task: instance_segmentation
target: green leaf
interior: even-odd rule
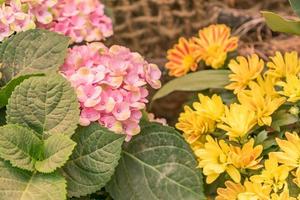
[[[63,168],[62,174],[66,177],[68,185],[67,189],[68,191],[68,196],[73,197],[85,196],[86,195],[95,192],[105,186],[105,185],[110,179],[114,172],[121,154],[121,148],[124,138],[122,135],[118,135],[95,123],[87,127],[79,127],[73,137],[73,140],[76,141],[77,145],[70,159]]]
[[[59,34],[45,30],[34,29],[19,33],[11,37],[3,42],[0,47],[0,62],[2,65],[0,70],[3,76],[0,82],[2,86],[9,81],[14,77],[19,75],[41,73],[45,73],[50,72],[57,71],[59,67],[63,64],[67,51],[69,43],[69,38]]]
[[[12,93],[16,86],[17,86],[24,81],[24,80],[29,78],[33,76],[41,76],[41,74],[39,75],[30,75],[30,74],[28,75],[20,76],[9,81],[6,85],[1,88],[0,89],[0,108],[1,108],[7,105],[9,99]]]
[[[0,199],[3,200],[66,200],[66,181],[62,176],[57,173],[45,174],[33,172],[26,171],[13,167],[8,163],[0,160]]]
[[[171,200],[177,199],[192,200],[199,200],[206,199],[203,193],[203,184],[201,172],[197,167],[197,162],[192,151],[181,135],[172,128],[154,123],[148,123],[142,127],[141,133],[133,138],[130,142],[125,144],[123,150],[121,159],[114,175],[106,187],[107,190],[115,200],[126,200],[130,199],[139,200],[152,200],[156,199]]]
[[[40,134],[46,134],[46,136],[59,133],[59,134],[72,135],[77,126],[79,119],[79,106],[76,94],[68,81],[60,75],[55,74],[43,77],[32,77],[22,82],[13,92],[7,106],[7,122],[21,124],[29,127]]]
[[[287,179],[288,186],[290,195],[292,196],[290,197],[296,197],[294,198],[298,197],[298,196],[300,193],[300,187],[297,186],[293,181],[294,177],[295,178],[292,174],[294,172],[290,172],[290,173]],[[295,170],[294,171],[295,173]]]
[[[278,32],[288,33],[293,34],[300,35],[300,21],[291,20],[285,19],[279,15],[272,12],[264,11],[262,13],[265,19],[267,24],[273,31]]]
[[[13,166],[28,170],[33,171],[35,162],[40,156],[43,149],[42,148],[43,143],[35,134],[34,132],[27,128],[17,125],[10,124],[0,127],[0,157],[10,162]]]
[[[229,83],[228,75],[230,74],[229,70],[204,70],[202,71],[196,72],[188,74],[182,77],[174,79],[165,84],[154,96],[152,100],[153,101],[157,99],[161,98],[175,91],[199,91],[211,88],[222,88]]]
[[[300,1],[298,0],[289,0],[289,2],[295,13],[300,17]]]
[[[40,172],[46,173],[50,173],[57,169],[57,168],[61,167],[65,164],[69,157],[72,153],[73,150],[76,145],[76,143],[68,137],[63,135],[57,134],[49,137],[44,143],[44,159],[41,161],[37,161],[35,165],[35,168]]]
[[[255,138],[255,146],[258,145],[262,144],[267,138],[268,140],[268,132],[264,130],[259,133],[258,134]]]
[[[296,123],[299,119],[296,115],[293,115],[289,113],[285,110],[279,110],[272,116],[273,120],[271,126],[273,128],[278,131],[280,131],[280,127]]]

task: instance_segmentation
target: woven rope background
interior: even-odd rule
[[[197,34],[199,29],[212,23],[225,23],[234,28],[236,28],[252,18],[261,18],[259,10],[273,10],[283,5],[288,4],[286,0],[101,0],[107,7],[114,21],[114,36],[107,41],[109,45],[114,44],[118,44],[126,46],[135,51],[137,51],[152,61],[158,64],[163,64],[165,60],[166,50],[172,47],[177,41],[180,36],[189,37]]]
[[[133,50],[138,51],[149,58],[161,58],[165,56],[165,51],[173,45],[177,41],[179,36],[190,36],[196,33],[199,28],[200,28],[205,24],[203,19],[205,19],[203,10],[205,5],[203,0],[113,0],[108,0],[104,3],[113,10],[114,26],[114,35],[112,39],[109,40],[115,43],[125,45]],[[210,18],[214,16],[211,14]]]

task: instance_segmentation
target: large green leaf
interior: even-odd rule
[[[64,178],[60,175],[56,173],[46,174],[39,173],[26,171],[13,167],[8,163],[0,160],[0,200],[66,200],[66,182]]]
[[[188,145],[180,134],[172,128],[153,123],[149,123],[142,127],[141,133],[133,138],[130,142],[124,145],[121,159],[114,175],[106,188],[114,200],[126,200],[130,199],[139,200],[153,200],[157,199],[166,200],[182,199],[187,200],[199,200],[206,199],[203,193],[203,185],[202,176],[200,171],[197,167],[197,162],[193,154]]]
[[[30,127],[40,134],[45,134],[46,136],[58,133],[68,135],[72,135],[77,126],[79,119],[79,106],[75,92],[68,81],[60,75],[54,74],[43,77],[32,77],[22,82],[13,92],[7,106],[7,123],[18,123]]]
[[[0,157],[4,159],[9,161],[12,165],[20,168],[28,170],[33,171],[35,162],[40,156],[43,149],[43,144],[41,140],[36,136],[34,132],[27,128],[17,125],[13,125],[11,124],[0,127]]]
[[[300,16],[300,1],[298,0],[289,0],[290,4],[297,15]]]
[[[114,172],[121,154],[121,148],[124,138],[122,135],[118,135],[102,127],[98,124],[94,123],[87,127],[79,127],[72,139],[78,143],[70,159],[63,168],[62,173],[67,178],[68,188],[67,186],[68,196],[73,196],[77,197],[86,195],[95,192],[105,186],[105,185],[110,179]]]
[[[229,83],[229,81],[228,76],[230,72],[227,70],[205,70],[197,72],[188,74],[182,77],[174,79],[165,84],[154,96],[152,100],[153,101],[157,99],[161,98],[175,91],[199,91],[211,88],[224,88],[225,85]]]
[[[48,173],[52,172],[56,169],[63,166],[66,162],[71,154],[73,150],[76,145],[76,143],[67,136],[61,135],[62,134],[57,134],[49,137],[44,143],[44,159],[41,161],[37,161],[35,165],[35,168],[39,171],[44,173]]]
[[[45,30],[34,29],[19,33],[11,37],[3,42],[0,47],[0,62],[2,65],[0,70],[3,76],[0,82],[3,85],[13,78],[14,76],[27,74],[40,73],[44,73],[52,71],[55,71],[63,64],[69,42],[69,38],[59,34]]]
[[[26,79],[30,78],[32,76],[38,76],[36,75],[29,75],[31,74],[27,75],[20,76],[9,81],[6,85],[1,88],[0,89],[0,108],[1,108],[7,105],[9,99],[12,93],[16,86],[23,82]]]
[[[262,13],[265,19],[267,24],[273,31],[287,33],[293,34],[300,35],[300,21],[290,20],[285,19],[279,15],[272,12],[264,11]]]

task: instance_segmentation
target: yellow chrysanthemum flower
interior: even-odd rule
[[[271,194],[271,196],[270,200],[297,200],[296,198],[292,197],[290,197],[289,192],[289,190],[288,189],[284,189],[283,191],[278,194],[275,193]]]
[[[258,183],[254,183],[247,180],[246,180],[243,186],[239,183],[234,183],[230,181],[225,182],[225,184],[226,188],[218,188],[217,191],[218,195],[215,200],[270,200],[270,196],[271,188],[267,186],[263,186],[262,184]]]
[[[238,199],[238,195],[245,192],[246,190],[244,186],[240,183],[235,183],[231,181],[226,181],[225,184],[226,188],[218,188],[217,191],[218,197],[217,195],[216,200],[236,200]]]
[[[190,71],[196,71],[197,67],[198,67],[198,63],[200,60],[199,54],[196,50],[194,43],[185,39],[185,38],[181,37],[179,40],[178,44],[174,45],[173,49],[168,50],[167,55],[168,62],[165,66],[169,71],[169,75],[172,76],[178,77],[182,76],[186,74]]]
[[[249,142],[245,143],[242,148],[235,146],[231,146],[230,148],[229,157],[234,166],[238,169],[249,169],[256,170],[262,167],[263,166],[259,164],[262,158],[259,158],[260,154],[261,155],[263,148],[263,146],[261,145],[256,145],[258,146],[254,147],[254,140],[250,138]]]
[[[203,169],[203,173],[206,177],[206,182],[209,184],[215,181],[223,172],[227,172],[230,177],[236,182],[240,182],[241,177],[239,171],[232,165],[228,159],[228,154],[230,150],[230,148],[223,139],[219,141],[215,140],[210,136],[209,135],[205,138],[207,142],[204,144],[204,148],[199,149],[195,151],[195,155],[196,155],[199,161],[199,165],[198,166]]]
[[[211,119],[215,121],[220,121],[221,118],[224,114],[225,109],[225,105],[224,105],[221,97],[215,94],[211,97],[205,96],[203,94],[199,94],[199,101],[201,102],[197,102],[193,103],[193,107],[194,107],[197,113],[202,114],[206,117]]]
[[[199,31],[199,37],[193,37],[192,41],[193,40],[197,46],[197,48],[199,51],[202,59],[205,61],[206,65],[210,66],[215,69],[217,69],[223,66],[227,57],[227,53],[233,51],[237,48],[238,44],[238,38],[236,37],[231,37],[231,32],[230,28],[225,25],[221,24],[217,24],[219,25],[211,25]]]
[[[238,200],[253,200],[251,199],[258,200],[269,200],[270,194],[272,190],[270,186],[264,185],[260,183],[252,182],[248,180],[247,179],[244,183],[244,186],[246,190],[246,192],[241,194],[238,196]]]
[[[273,77],[267,74],[266,74],[263,76],[259,75],[256,80],[257,83],[261,89],[264,93],[264,94],[269,96],[273,98],[280,96],[276,90],[275,91],[276,82],[276,78]]]
[[[277,138],[276,137],[276,141],[278,145],[283,152],[274,152],[270,153],[270,154],[275,156],[278,160],[278,162],[290,167],[293,169],[296,168],[300,168],[300,139],[297,133],[292,133],[286,132],[285,135],[287,139],[288,140],[284,140]]]
[[[300,100],[300,89],[299,84],[300,86],[300,78],[295,75],[288,75],[285,82],[281,81],[277,83],[277,85],[282,87],[283,90],[278,92],[278,93],[287,97],[288,97],[287,101],[289,102],[293,102],[294,103]]]
[[[298,53],[294,51],[290,52],[287,52],[284,54],[284,58],[283,56],[280,52],[276,52],[275,56],[274,57],[270,57],[271,60],[272,61],[267,63],[267,67],[270,69],[266,72],[269,74],[277,78],[281,78],[293,75],[295,76],[299,74],[300,70],[300,60],[298,56]]]
[[[300,139],[297,133],[292,133],[286,132],[285,135],[287,139],[288,140],[282,140],[276,137],[276,141],[278,145],[283,152],[273,152],[269,154],[271,154],[277,158],[279,163],[281,163],[287,166],[292,170],[296,168],[296,171],[292,173],[296,178],[295,177],[294,181],[300,188]]]
[[[255,54],[252,55],[246,58],[242,56],[237,56],[236,60],[232,59],[229,64],[228,66],[233,73],[229,75],[230,81],[233,83],[231,83],[225,87],[226,89],[230,90],[234,90],[235,95],[236,94],[242,90],[246,88],[250,81],[254,80],[259,76],[262,71],[264,67],[264,61],[261,59]]]
[[[184,106],[184,112],[180,114],[180,116],[176,125],[176,128],[182,131],[183,131],[183,135],[186,141],[190,144],[192,144],[198,140],[199,140],[204,143],[205,139],[205,134],[213,132],[215,128],[215,122],[212,120],[202,115],[200,115],[193,110],[188,106]]]
[[[250,90],[244,90],[238,93],[238,99],[240,103],[256,113],[258,123],[259,127],[265,125],[270,126],[272,122],[272,118],[271,115],[285,102],[285,98],[283,97],[273,97],[268,94],[264,89],[260,87],[257,83],[252,81],[249,85]]]
[[[234,103],[230,105],[230,108],[226,107],[225,108],[225,117],[222,117],[222,122],[225,122],[217,125],[217,127],[226,131],[227,131],[227,135],[233,140],[237,140],[241,139],[248,134],[249,131],[255,126],[257,122],[255,112],[250,110],[246,107],[242,105]]]
[[[270,186],[275,193],[279,192],[281,190],[285,187],[287,183],[286,180],[289,174],[289,168],[285,165],[279,165],[277,159],[277,157],[271,154],[269,154],[269,159],[265,161],[264,166],[265,167],[259,175],[253,175],[250,179],[252,182],[257,183],[261,183],[267,186]]]

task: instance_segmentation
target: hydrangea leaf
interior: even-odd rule
[[[174,79],[165,84],[160,90],[156,92],[156,93],[152,99],[152,101],[163,97],[175,91],[198,91],[205,90],[209,88],[222,88],[229,83],[228,75],[230,74],[229,70],[204,70],[202,71],[196,72],[188,74],[182,77]]]
[[[63,168],[62,173],[66,178],[68,185],[67,189],[68,191],[68,196],[73,197],[85,196],[86,195],[95,192],[105,186],[105,185],[110,179],[113,174],[121,153],[121,148],[124,138],[122,135],[118,135],[95,123],[87,127],[79,127],[73,137],[73,140],[77,142],[77,145],[70,159]]]
[[[1,85],[3,85],[9,81],[14,77],[20,75],[40,73],[46,73],[50,72],[57,71],[59,67],[63,64],[67,51],[69,43],[69,38],[59,34],[45,30],[34,29],[19,33],[7,39],[1,44],[0,49],[0,60],[1,66],[0,70],[3,76],[0,81]]]
[[[39,74],[33,75],[27,74],[29,75],[25,75],[17,77],[9,81],[6,85],[1,88],[0,89],[0,108],[1,108],[7,105],[9,99],[12,93],[16,86],[17,86],[25,80],[33,76],[40,76],[43,74]]]
[[[4,126],[0,127],[0,157],[5,160],[9,161],[13,166],[32,171],[34,170],[34,165],[36,161],[40,156],[43,149],[43,144],[41,140],[36,136],[34,132],[27,128],[22,126],[9,124]]]
[[[60,175],[58,173],[44,174],[36,172],[31,172],[12,167],[10,164],[4,161],[0,160],[0,199],[3,200],[66,200],[66,180]]]
[[[15,123],[30,127],[40,134],[44,134],[47,136],[59,133],[59,134],[72,135],[77,126],[79,119],[79,106],[75,92],[68,81],[60,75],[56,74],[42,77],[32,77],[24,81],[18,86],[17,86],[12,94],[7,106],[7,123]]]
[[[197,162],[193,154],[188,145],[180,134],[172,128],[155,123],[145,123],[142,127],[141,133],[133,138],[130,142],[124,145],[120,161],[115,173],[111,180],[105,188],[115,200],[126,200],[130,199],[141,200],[152,200],[156,199],[171,200],[177,199],[194,200],[199,200],[206,199],[203,193],[203,184],[201,172],[197,167]]]
[[[69,157],[72,153],[73,150],[76,145],[76,143],[67,136],[61,135],[62,134],[51,135],[48,139],[47,138],[44,142],[44,159],[41,161],[37,161],[35,165],[35,168],[40,172],[46,173],[50,173],[57,169],[57,168],[61,167],[65,164]]]
[[[275,13],[266,11],[263,11],[262,13],[265,19],[267,24],[273,31],[278,32],[288,33],[293,34],[300,35],[300,22],[299,20],[295,21],[296,20],[291,20],[285,19],[279,15]]]

